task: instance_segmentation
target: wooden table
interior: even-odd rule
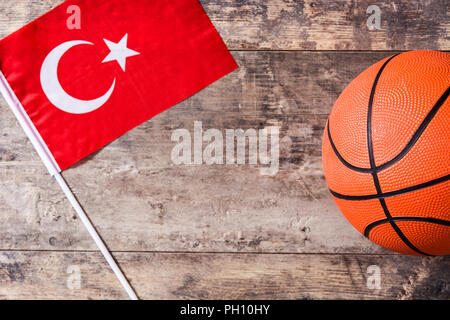
[[[378,247],[354,230],[338,210],[328,192],[321,167],[321,138],[327,116],[336,98],[349,82],[371,64],[397,51],[420,49],[450,50],[449,5],[447,1],[396,1],[254,0],[200,0],[205,9],[240,65],[239,69],[191,98],[133,130],[64,173],[65,177],[140,296],[147,299],[370,299],[450,299],[450,257],[421,258],[398,255]],[[48,174],[5,102],[0,99],[0,298],[13,299],[127,299],[126,295],[55,182]],[[203,129],[256,129],[272,126],[280,127],[280,171],[274,176],[261,175],[257,165],[174,165],[170,156],[175,143],[171,141],[172,132],[179,127],[192,131],[194,121],[203,121]],[[62,2],[58,0],[19,0],[0,3],[0,34],[2,38]],[[368,30],[366,7],[377,3],[381,10],[381,30]],[[379,266],[381,280],[379,288],[368,288],[372,276],[371,265]]]

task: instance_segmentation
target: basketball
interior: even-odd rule
[[[450,254],[450,101],[450,53],[435,51],[412,51],[394,55],[376,63],[363,72],[347,86],[335,103],[327,121],[322,144],[322,158],[325,177],[330,191],[339,209],[354,227],[370,240],[383,247],[403,254],[429,256]]]

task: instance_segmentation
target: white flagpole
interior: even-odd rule
[[[106,260],[124,288],[128,294],[131,300],[138,300],[137,296],[133,289],[127,280],[102,240],[84,211],[77,200],[61,174],[57,172],[54,176],[59,185],[63,191],[76,212],[78,216],[82,222],[100,250]]]
[[[61,176],[59,167],[39,133],[34,126],[31,120],[1,71],[0,72],[0,92],[3,96],[30,140],[49,172],[55,178],[58,183],[76,212],[78,216],[83,223],[118,279],[132,300],[138,300],[138,298],[128,281],[125,277],[92,224],[84,211],[70,189],[63,177]]]

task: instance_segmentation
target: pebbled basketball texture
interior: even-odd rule
[[[334,200],[344,215],[356,229],[378,245],[403,254],[414,255],[450,255],[450,53],[434,51],[411,51],[391,56],[371,66],[350,83],[337,100],[328,119],[322,145],[323,166],[326,180]]]

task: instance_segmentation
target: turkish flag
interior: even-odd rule
[[[2,92],[30,138],[41,150],[40,154],[52,174],[65,169],[138,125],[187,98],[238,67],[204,11],[198,0],[72,0],[65,2],[6,38],[0,41],[0,86]],[[74,4],[79,7],[81,29],[69,29],[67,21]]]

